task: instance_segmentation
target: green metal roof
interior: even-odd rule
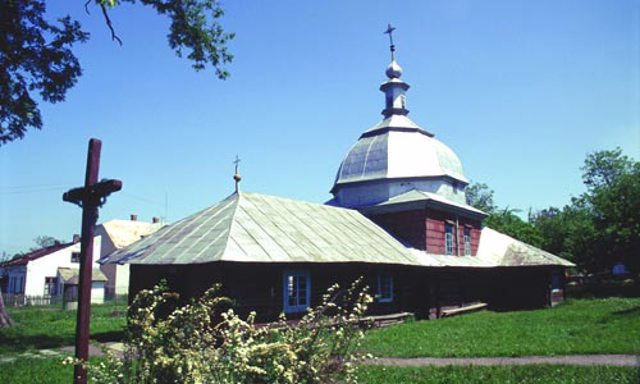
[[[221,261],[278,263],[304,262],[323,263],[357,262],[420,265],[419,260],[397,240],[357,211],[253,193],[234,193],[223,201],[164,228],[129,246],[113,253],[100,262],[106,263],[157,264],[194,264]]]

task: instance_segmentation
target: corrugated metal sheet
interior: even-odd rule
[[[412,203],[416,202],[429,201],[429,200],[471,212],[481,215],[486,216],[484,212],[473,207],[467,204],[458,203],[438,194],[430,192],[416,190],[414,189],[399,195],[395,196],[388,200],[375,205],[374,207],[388,207],[399,206],[406,203]]]
[[[252,193],[240,193],[232,195],[217,204],[161,229],[145,238],[108,256],[102,263],[161,264],[195,264],[219,261],[272,263],[338,263],[347,262],[380,263],[433,267],[464,267],[479,268],[546,265],[569,266],[573,264],[556,256],[488,228],[483,228],[477,256],[456,256],[431,254],[424,251],[408,248],[357,211]]]
[[[420,265],[419,261],[399,242],[357,211],[251,193],[238,193],[231,196],[219,203],[169,226],[165,227],[134,244],[110,255],[102,262],[113,263],[152,264],[195,264],[219,261],[256,262],[357,262]]]

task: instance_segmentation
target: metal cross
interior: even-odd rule
[[[384,33],[389,35],[390,43],[391,59],[393,60],[395,59],[394,54],[395,50],[395,46],[393,43],[392,33],[396,28],[391,26],[391,24],[388,24],[388,28],[387,29]]]
[[[239,189],[238,186],[241,179],[241,177],[239,173],[239,164],[241,160],[238,156],[237,154],[236,157],[234,161],[233,162],[235,165],[235,173],[233,177],[233,178],[235,182],[235,192],[237,193]]]

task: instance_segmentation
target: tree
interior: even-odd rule
[[[30,250],[36,250],[49,247],[58,244],[62,243],[63,242],[51,236],[45,235],[41,235],[37,237],[32,240],[37,244],[37,248],[33,248]]]
[[[89,34],[81,29],[80,23],[67,15],[51,24],[44,16],[46,9],[44,0],[0,0],[0,146],[14,140],[23,138],[29,128],[42,129],[43,121],[34,93],[46,102],[55,103],[64,101],[66,93],[75,84],[82,73],[80,64],[72,49],[76,43],[82,43],[88,40]],[[224,79],[229,75],[224,65],[231,62],[232,56],[227,50],[227,42],[235,36],[222,30],[219,20],[224,13],[217,0],[88,0],[85,4],[86,10],[92,4],[100,9],[113,40],[122,43],[112,26],[108,10],[122,3],[138,3],[155,9],[158,13],[169,17],[171,22],[168,38],[169,45],[181,58],[184,54],[192,63],[193,69],[202,70],[208,65],[214,67],[217,78]]]
[[[2,290],[0,286],[0,328],[7,327],[13,325],[14,323],[13,319],[11,318],[6,310],[2,294]]]
[[[493,197],[494,191],[489,188],[487,184],[483,183],[471,183],[466,187],[465,192],[467,204],[468,204],[486,213],[491,213],[495,211],[496,207],[493,201]]]
[[[601,188],[612,187],[618,180],[621,176],[627,174],[633,170],[634,162],[626,156],[622,154],[622,150],[619,147],[613,150],[603,150],[594,152],[587,155],[584,165],[581,169],[583,172],[582,178],[584,183],[591,192]]]

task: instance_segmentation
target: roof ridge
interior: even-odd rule
[[[228,198],[234,195],[236,195],[235,201],[235,205],[231,214],[229,229],[224,240],[224,247],[222,250],[219,260],[223,260],[226,253],[229,247],[229,241],[231,238],[231,234],[233,230],[236,219],[236,215],[238,211],[238,206],[239,208],[241,198],[245,199],[247,194],[251,195],[251,193],[248,193],[237,191],[228,197]]]

